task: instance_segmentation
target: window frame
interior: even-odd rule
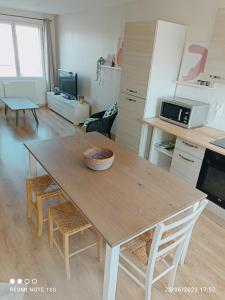
[[[14,49],[16,73],[16,76],[0,76],[0,80],[4,80],[4,79],[8,80],[12,80],[21,79],[19,80],[26,79],[44,79],[45,77],[45,70],[44,49],[44,38],[43,25],[39,23],[35,23],[31,22],[31,23],[23,21],[14,21],[0,18],[0,24],[7,24],[11,25],[12,33],[13,45]],[[38,28],[40,33],[41,53],[41,59],[42,75],[40,76],[22,76],[20,71],[20,67],[18,50],[18,46],[16,32],[16,25],[20,25],[30,27]]]

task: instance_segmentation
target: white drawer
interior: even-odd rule
[[[183,151],[195,157],[197,157],[203,160],[205,152],[205,149],[201,147],[183,139],[177,138],[176,143],[176,148],[178,148]]]
[[[179,179],[185,181],[185,182],[190,184],[191,186],[196,187],[197,182],[198,178],[192,174],[193,175],[189,176],[185,173],[184,172],[180,172],[176,169],[174,169],[171,167],[170,173]]]
[[[193,184],[195,186],[197,182],[199,175],[202,163],[202,160],[187,153],[177,148],[175,148],[172,161],[170,173],[188,182]]]
[[[52,102],[50,103],[49,104],[49,108],[56,112],[60,114],[63,114],[65,110],[65,107],[57,105],[56,103]]]

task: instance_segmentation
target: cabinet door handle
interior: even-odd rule
[[[194,148],[198,149],[198,147],[187,142],[183,141],[182,142],[182,143],[192,148]]]
[[[133,93],[137,94],[139,92],[136,90],[127,89],[127,91]]]
[[[136,102],[136,100],[135,99],[127,98],[126,99],[131,102]]]
[[[186,161],[193,163],[195,162],[195,161],[187,158],[180,154],[179,153],[179,157]]]
[[[181,119],[181,115],[183,110],[181,109],[179,110],[178,121],[182,120]]]

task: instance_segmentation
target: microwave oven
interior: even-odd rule
[[[207,118],[210,106],[209,104],[205,103],[184,98],[165,98],[161,100],[160,114],[159,118],[182,127],[189,128],[197,127],[205,125]]]

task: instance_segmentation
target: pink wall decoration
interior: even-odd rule
[[[116,62],[117,66],[122,66],[123,58],[123,41],[120,37],[118,44],[118,48],[116,56]]]
[[[184,55],[181,68],[180,76],[180,80],[183,81],[196,81],[204,71],[206,63],[208,52],[208,50],[206,45],[202,43],[189,43],[184,53]]]

